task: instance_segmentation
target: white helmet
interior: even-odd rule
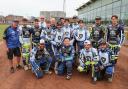
[[[40,45],[42,43],[46,43],[45,42],[42,38],[40,41]]]

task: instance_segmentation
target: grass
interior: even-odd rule
[[[0,24],[0,41],[2,41],[3,37],[3,33],[5,29],[6,29],[8,25],[3,24],[5,25],[1,24]]]

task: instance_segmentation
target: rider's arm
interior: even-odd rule
[[[97,49],[93,48],[93,61],[98,62],[99,60],[98,52]]]
[[[52,31],[52,38],[51,42],[50,40],[51,44],[56,45],[58,44],[55,42],[56,32],[55,30],[53,33]]]
[[[74,55],[75,51],[73,45],[71,51],[71,56],[74,57]]]
[[[45,39],[46,35],[46,34],[45,30],[42,30],[40,37],[41,39]]]
[[[120,36],[119,34],[120,38],[120,43],[119,43],[121,46],[124,40],[124,27],[122,26],[120,26]]]
[[[88,29],[86,29],[86,40],[89,40],[90,38],[90,33]]]
[[[83,48],[80,52],[79,60],[83,60],[84,58],[84,52]]]
[[[22,27],[20,25],[19,30],[19,40],[22,45],[23,43],[23,36]]]
[[[103,39],[107,40],[107,27],[106,29],[103,25],[101,28],[102,31],[101,35],[101,39]]]
[[[94,27],[91,27],[90,38],[91,39],[93,39]]]
[[[109,39],[108,41],[109,37],[109,34],[110,32],[108,27],[107,26],[106,33],[106,40],[108,43]]]
[[[78,42],[79,40],[77,31],[78,30],[80,30],[78,29],[76,31],[75,29],[74,35],[74,37]]]
[[[116,62],[115,60],[115,56],[112,50],[110,50],[110,60],[111,66],[114,66]]]
[[[75,40],[75,31],[73,30],[71,34],[72,39],[71,40],[70,42],[72,46]]]

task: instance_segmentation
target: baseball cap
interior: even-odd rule
[[[40,41],[40,44],[44,44],[45,42],[42,38]]]
[[[91,44],[91,41],[87,40],[84,42],[84,46],[86,44]]]

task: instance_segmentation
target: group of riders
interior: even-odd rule
[[[89,30],[86,26],[83,20],[78,20],[77,17],[73,17],[74,21],[73,23],[70,23],[69,19],[63,18],[62,18],[58,21],[56,21],[54,17],[49,20],[45,20],[44,16],[41,16],[40,19],[35,19],[34,21],[34,25],[28,25],[28,20],[24,18],[21,25],[19,25],[18,21],[14,20],[11,26],[10,26],[5,30],[3,38],[5,39],[5,43],[7,47],[7,54],[9,61],[10,67],[10,71],[12,74],[15,70],[13,66],[13,55],[16,56],[17,60],[17,64],[16,69],[20,69],[21,68],[20,61],[20,56],[22,60],[23,69],[27,70],[31,69],[33,73],[35,73],[38,78],[42,77],[44,73],[49,74],[51,74],[54,69],[55,74],[59,75],[63,75],[66,74],[66,78],[67,80],[71,79],[72,73],[73,68],[75,68],[80,72],[86,72],[87,74],[91,74],[91,75],[93,82],[95,82],[104,78],[111,82],[114,74],[115,65],[116,65],[120,49],[121,46],[124,40],[124,30],[123,25],[118,24],[118,16],[114,15],[111,18],[111,24],[107,26],[103,25],[102,26],[102,21],[101,17],[97,16],[95,19],[95,23]]]

